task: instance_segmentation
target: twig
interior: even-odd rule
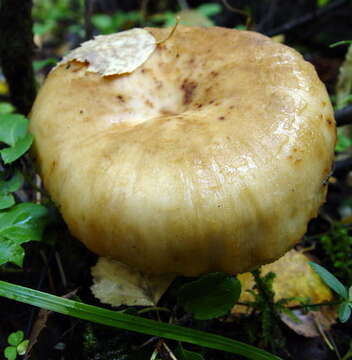
[[[49,254],[49,258],[44,257],[44,264],[45,264],[41,271],[40,275],[39,280],[36,287],[37,290],[41,290],[44,281],[47,275],[49,269],[50,263],[54,255],[54,249],[51,249],[50,253]],[[27,338],[29,337],[32,327],[34,319],[34,317],[37,311],[36,308],[33,307],[31,310],[27,326],[25,333]],[[43,257],[43,255],[45,253],[41,253]]]
[[[222,0],[223,3],[226,8],[232,12],[242,16],[245,17],[246,21],[245,25],[246,29],[250,29],[250,28],[252,24],[252,19],[249,13],[248,12],[234,7],[229,4],[228,0]]]
[[[317,10],[302,16],[286,23],[265,33],[268,36],[274,36],[280,34],[289,32],[303,25],[305,25],[330,12],[342,6],[347,3],[347,0],[337,0]]]
[[[314,322],[317,328],[319,333],[320,333],[324,340],[327,345],[332,352],[334,349],[334,347],[325,333],[325,332],[322,326],[319,321],[317,321],[314,317]]]
[[[166,38],[158,41],[155,43],[158,45],[164,44],[167,40],[171,38],[175,31],[180,21],[180,17],[178,16],[176,16],[176,22],[175,24]]]
[[[85,36],[85,40],[88,40],[92,38],[93,34],[93,29],[91,19],[92,12],[93,10],[94,0],[85,0],[84,5],[84,18]]]
[[[56,250],[55,252],[55,257],[59,271],[61,278],[62,284],[64,288],[67,288],[67,279],[63,268],[61,259],[60,255]]]
[[[296,310],[308,308],[313,308],[318,307],[318,308],[322,306],[332,306],[339,305],[342,303],[340,302],[325,302],[321,303],[314,304],[298,305],[286,307],[291,310]]]
[[[352,105],[349,105],[335,112],[335,119],[338,127],[339,126],[352,125]]]

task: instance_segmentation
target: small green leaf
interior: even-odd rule
[[[29,340],[25,340],[21,342],[17,347],[17,353],[20,355],[24,355],[26,352],[29,344]]]
[[[43,35],[51,31],[55,26],[55,21],[52,19],[50,19],[43,23],[34,23],[33,27],[33,31],[35,35]]]
[[[351,315],[352,310],[351,309],[352,304],[347,302],[344,302],[339,305],[338,314],[339,319],[342,323],[347,322]]]
[[[23,264],[24,251],[20,244],[33,240],[37,241],[41,240],[42,234],[47,221],[47,212],[46,208],[37,204],[27,203],[23,203],[15,206],[9,210],[0,212],[0,265],[9,262],[11,262],[19,266]]]
[[[189,351],[184,349],[181,344],[179,344],[174,353],[177,359],[178,360],[204,360],[203,356],[195,352]]]
[[[57,62],[58,61],[54,58],[48,58],[46,59],[33,61],[33,68],[35,72],[37,72],[41,70],[43,68],[48,65],[55,65]]]
[[[17,356],[17,351],[16,347],[12,346],[9,346],[5,348],[4,353],[5,358],[9,360],[15,360]]]
[[[8,338],[8,343],[11,345],[15,346],[19,345],[24,338],[24,334],[23,331],[19,330],[19,331],[11,333]]]
[[[323,267],[313,262],[309,262],[310,265],[313,269],[322,279],[326,284],[328,286],[343,298],[347,300],[348,299],[348,295],[346,287],[332,274],[327,270]]]
[[[220,13],[221,13],[222,9],[221,5],[217,3],[206,3],[208,4],[203,4],[198,7],[197,8],[196,10],[202,14],[204,16],[208,17],[216,15]]]
[[[9,114],[14,112],[15,110],[14,106],[12,104],[5,102],[1,102],[0,105],[0,114]]]
[[[0,194],[5,194],[16,191],[23,185],[24,179],[24,178],[21,172],[20,171],[16,171],[12,178],[6,181],[4,181],[0,179]]]
[[[23,185],[24,179],[22,174],[18,171],[17,171],[11,179],[7,181],[5,181],[0,178],[0,210],[2,210],[10,207],[14,205],[15,201],[14,197],[9,193],[16,191]]]
[[[337,134],[337,141],[335,149],[336,152],[341,152],[345,151],[352,146],[352,139],[348,136],[346,136],[342,130],[343,129],[338,129]]]
[[[351,285],[348,291],[348,299],[351,303],[352,301],[352,287]]]
[[[26,135],[28,127],[28,120],[23,115],[17,114],[0,114],[0,142],[3,142],[10,146],[12,146],[16,144],[18,140],[22,138]]]
[[[25,254],[24,249],[20,246],[21,242],[17,242],[14,240],[4,238],[0,236],[0,265],[10,262],[17,265],[17,266],[22,267],[23,265],[23,261]]]
[[[0,153],[3,159],[5,164],[11,163],[16,160],[20,157],[27,151],[28,151],[31,145],[33,140],[33,136],[29,133],[27,133],[24,137],[18,140],[14,145],[14,146],[1,150]]]
[[[15,200],[13,196],[11,194],[8,194],[4,195],[0,195],[0,210],[2,210],[10,207],[14,205],[15,204]]]
[[[116,30],[112,27],[114,26],[112,17],[104,14],[96,14],[91,17],[92,24],[102,33],[105,34],[110,33],[114,30]]]
[[[327,5],[328,4],[330,0],[317,0],[317,3],[318,7],[322,7]]]
[[[196,280],[186,284],[180,288],[178,296],[178,301],[185,309],[185,310],[194,314],[195,319],[204,320],[220,317],[228,313],[239,298],[241,290],[241,284],[235,277],[222,273],[210,273]]]

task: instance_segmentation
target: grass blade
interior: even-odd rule
[[[28,288],[1,281],[0,282],[0,295],[7,298],[36,306],[42,308],[85,320],[127,330],[164,338],[193,344],[244,356],[250,359],[257,360],[280,360],[280,358],[269,353],[261,349],[224,337],[176,325],[172,325],[109,310],[56,296]]]

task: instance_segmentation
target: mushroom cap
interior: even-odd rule
[[[329,98],[312,65],[308,63],[294,50],[257,33],[216,27],[202,28],[179,26],[172,37],[157,47],[147,60],[134,71],[122,75],[104,76],[87,70],[87,63],[72,60],[69,64],[62,64],[50,73],[36,100],[31,113],[30,129],[34,136],[34,152],[45,187],[60,210],[71,232],[95,253],[115,259],[148,273],[174,273],[193,276],[212,271],[238,273],[275,260],[293,246],[305,233],[308,221],[315,216],[326,195],[326,183],[333,160],[335,141],[335,123]],[[157,40],[165,39],[170,29],[146,28]]]

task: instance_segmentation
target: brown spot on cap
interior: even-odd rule
[[[162,115],[166,116],[170,116],[175,115],[175,113],[169,110],[165,109],[161,109],[160,112]]]
[[[181,88],[184,92],[183,103],[184,104],[186,105],[191,103],[194,91],[196,89],[197,85],[197,83],[193,81],[188,81],[190,80],[186,79],[182,82]]]
[[[224,116],[220,116],[218,119],[221,121],[225,120],[225,117]]]
[[[149,100],[148,99],[143,102],[148,106],[152,108],[154,107],[153,103]]]
[[[125,101],[125,99],[123,95],[117,95],[116,98],[120,101],[118,102],[124,103]]]

